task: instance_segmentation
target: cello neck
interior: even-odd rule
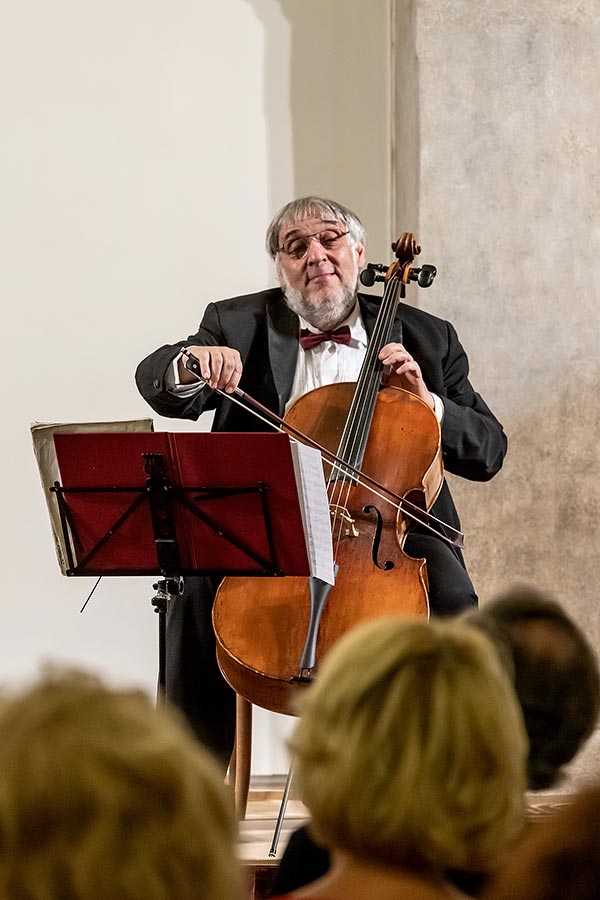
[[[394,279],[387,282],[373,330],[359,374],[353,398],[344,427],[336,455],[349,465],[357,469],[361,468],[373,416],[383,368],[379,358],[380,351],[389,342],[396,313],[400,283]]]

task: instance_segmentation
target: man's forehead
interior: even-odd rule
[[[333,217],[317,216],[311,216],[283,226],[280,230],[280,240],[299,235],[309,234],[331,225],[336,226],[340,224],[339,220]]]

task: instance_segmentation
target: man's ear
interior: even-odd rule
[[[278,256],[275,259],[275,270],[279,285],[282,290],[286,289],[285,288],[285,282],[283,276],[281,267]]]
[[[357,262],[360,271],[366,266],[366,249],[363,243],[359,242],[356,246]]]

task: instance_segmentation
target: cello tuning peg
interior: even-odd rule
[[[365,286],[371,286],[376,282],[385,281],[385,276],[378,274],[379,273],[387,271],[387,267],[383,264],[368,263],[366,268],[360,273],[360,281]]]
[[[409,271],[409,281],[417,281],[419,287],[424,288],[430,287],[437,273],[437,270],[435,266],[426,264],[419,268],[411,268]]]
[[[436,267],[432,265],[424,264],[421,268],[418,278],[418,283],[420,287],[425,288],[431,286],[437,273]]]

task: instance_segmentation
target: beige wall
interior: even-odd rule
[[[151,610],[152,579],[112,579],[102,582],[83,616],[78,613],[92,584],[59,576],[29,435],[30,422],[105,421],[149,415],[133,384],[134,366],[149,350],[195,331],[206,302],[275,283],[263,243],[265,226],[278,207],[300,193],[317,191],[339,197],[357,209],[370,227],[373,248],[384,251],[389,223],[389,3],[345,0],[343,15],[334,0],[272,0],[89,0],[85,2],[25,0],[4,6],[0,33],[2,133],[0,143],[0,271],[3,318],[4,435],[0,447],[3,521],[0,536],[3,581],[0,683],[28,678],[43,660],[84,663],[120,682],[134,682],[153,690],[156,674],[156,617]],[[258,716],[256,771],[284,771],[285,763],[277,728]],[[191,424],[156,418],[159,430],[189,429]]]

